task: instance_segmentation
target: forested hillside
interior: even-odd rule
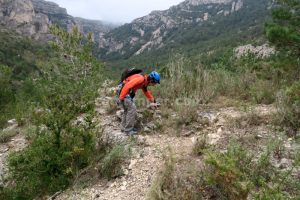
[[[199,56],[205,52],[212,51],[216,51],[219,49],[233,48],[240,45],[251,43],[261,44],[265,41],[263,37],[263,30],[264,24],[270,16],[270,9],[273,2],[266,0],[244,0],[242,1],[224,1],[219,2],[209,1],[205,3],[198,2],[193,4],[189,1],[186,1],[165,11],[154,12],[147,16],[134,20],[131,24],[126,24],[113,30],[104,36],[100,43],[100,51],[98,56],[105,60],[111,61],[112,68],[116,67],[120,68],[131,65],[143,67],[154,67],[161,66],[167,63],[171,55],[175,53],[181,53],[188,57],[192,60],[198,62]]]

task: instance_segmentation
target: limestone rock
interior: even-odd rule
[[[132,159],[128,168],[130,170],[132,170],[134,166],[137,162],[137,160],[133,159],[133,161]]]
[[[57,4],[49,1],[41,0],[0,0],[0,25],[17,32],[23,35],[31,37],[34,39],[42,41],[47,41],[53,37],[49,33],[49,29],[50,25],[57,24],[62,27],[69,31],[75,26],[79,27],[79,29],[84,33],[93,32],[96,39],[98,40],[99,35],[110,30],[116,26],[105,23],[101,21],[93,20],[87,20],[79,18],[74,18],[68,14],[66,9],[61,7]]]
[[[10,119],[12,120],[8,120],[8,124],[11,125],[17,124],[17,123],[16,119]]]
[[[242,46],[240,46],[235,49],[235,54],[237,58],[241,58],[241,57],[246,55],[250,53],[256,55],[256,57],[261,58],[265,58],[269,57],[275,53],[275,49],[274,48],[269,46],[266,44],[259,46],[254,46],[250,44]]]

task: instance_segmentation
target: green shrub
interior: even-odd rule
[[[0,119],[0,128],[2,128],[6,125],[7,121],[12,115],[12,105],[13,105],[15,101],[15,97],[13,91],[13,87],[11,82],[12,80],[12,70],[8,67],[0,64],[0,110],[1,114]]]
[[[8,141],[9,141],[9,139],[18,134],[18,131],[16,130],[4,130],[6,129],[0,131],[0,143],[4,143]]]
[[[188,105],[182,104],[184,105],[179,105],[175,106],[176,112],[178,113],[178,117],[176,119],[176,126],[178,127],[182,125],[190,125],[195,122],[197,121],[198,117],[197,108],[199,107],[195,104],[186,104]]]
[[[270,70],[265,71],[264,67],[267,66],[270,61],[266,61],[250,57],[246,57],[240,60],[228,56],[225,51],[224,59],[217,60],[217,63],[211,64],[211,66],[206,66],[199,64],[192,66],[189,60],[182,56],[178,55],[174,56],[173,60],[164,68],[163,72],[164,80],[158,89],[158,96],[160,96],[164,99],[168,99],[170,104],[173,105],[177,99],[188,98],[196,100],[199,103],[209,103],[215,98],[222,95],[223,96],[250,101],[253,100],[257,103],[264,103],[269,104],[274,102],[275,98],[275,94],[282,84],[277,82],[279,79],[274,76],[270,77]]]
[[[147,199],[150,200],[159,200],[170,199],[170,195],[172,195],[172,193],[169,193],[169,187],[172,187],[173,185],[173,181],[175,166],[175,161],[171,154],[170,156],[166,156],[164,160],[165,160],[164,167],[160,172],[159,176],[157,178],[151,188],[149,194],[148,192]]]
[[[121,165],[124,161],[125,158],[129,156],[128,153],[130,153],[126,149],[124,145],[117,145],[111,149],[103,159],[98,168],[99,168],[99,172],[101,176],[106,178],[111,179],[119,176],[122,175],[123,171],[122,170]]]
[[[149,200],[175,200],[186,199],[193,200],[202,199],[203,195],[201,191],[203,185],[201,185],[202,181],[201,176],[200,177],[198,171],[196,164],[188,160],[184,160],[176,161],[176,160],[170,151],[170,155],[164,157],[165,162],[163,167],[154,181],[149,192],[148,193],[146,199]]]
[[[299,153],[292,154],[295,159],[292,167],[285,170],[281,170],[273,166],[271,159],[283,145],[282,141],[276,141],[272,140],[264,152],[259,155],[253,153],[248,149],[242,147],[238,144],[230,143],[225,152],[219,152],[215,149],[210,148],[200,152],[204,159],[204,164],[197,164],[194,159],[187,157],[177,161],[172,156],[166,157],[164,166],[153,183],[147,197],[150,200],[173,199],[226,199],[230,200],[253,199],[297,199],[299,196],[300,183],[296,176],[292,172],[299,167],[300,161]]]
[[[250,191],[251,182],[247,180],[246,173],[245,175],[240,167],[241,166],[245,167],[243,168],[248,168],[250,164],[251,159],[248,155],[246,151],[241,148],[237,146],[231,146],[225,154],[221,154],[210,152],[206,154],[205,162],[210,166],[209,171],[207,175],[208,181],[211,185],[216,185],[215,192],[220,194],[228,199],[234,199],[238,200],[247,199]]]
[[[203,154],[205,151],[209,146],[207,139],[207,136],[205,135],[201,135],[201,136],[197,138],[196,142],[193,147],[193,154],[198,156],[203,155]]]
[[[92,158],[94,151],[94,138],[92,133],[75,128],[72,130],[68,130],[69,134],[66,133],[63,137],[59,146],[56,143],[55,135],[51,134],[51,132],[45,131],[38,136],[31,145],[21,152],[12,154],[9,159],[9,169],[11,173],[11,178],[14,182],[16,186],[13,190],[12,194],[12,198],[23,199],[31,199],[37,196],[47,193],[52,193],[64,189],[72,182],[73,178],[79,171],[81,169],[87,166]]]
[[[274,102],[275,100],[276,91],[278,90],[271,81],[263,80],[257,80],[251,87],[250,89],[250,93],[255,103],[262,104],[270,104]]]
[[[278,112],[277,118],[280,124],[287,127],[291,128],[294,136],[300,128],[300,81],[297,81],[292,85],[285,90],[286,91],[281,91],[277,96],[277,101],[276,101]]]
[[[292,174],[293,169],[300,165],[299,161],[295,160],[293,167],[285,171],[275,168],[271,163],[271,156],[275,154],[274,150],[278,148],[278,145],[282,145],[279,141],[279,143],[272,141],[271,145],[268,146],[267,150],[258,156],[255,156],[246,149],[238,145],[230,145],[226,153],[221,153],[209,151],[205,152],[205,161],[207,165],[206,174],[209,185],[214,191],[213,193],[223,196],[226,199],[247,199],[251,197],[255,199],[291,199],[300,195],[299,190],[300,185],[299,183]]]
[[[32,106],[36,108],[32,112],[31,121],[36,128],[34,134],[30,134],[31,144],[23,151],[15,153],[9,158],[10,180],[11,184],[5,189],[7,198],[16,199],[31,199],[58,191],[64,189],[69,186],[82,169],[88,166],[95,157],[95,137],[96,133],[92,120],[95,114],[94,109],[95,105],[94,101],[101,83],[101,77],[99,77],[101,66],[91,55],[92,45],[92,40],[91,35],[85,37],[76,29],[69,33],[57,27],[52,27],[51,30],[56,37],[56,42],[52,43],[52,47],[56,50],[59,56],[39,68],[41,74],[35,78],[33,86],[36,89],[32,90],[28,87],[29,93],[38,91],[39,95],[32,99]],[[105,147],[100,146],[99,149],[105,149]],[[79,116],[84,119],[78,120]]]

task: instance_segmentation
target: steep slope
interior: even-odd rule
[[[186,0],[180,4],[164,11],[154,11],[148,15],[137,19],[130,23],[117,28],[106,34],[100,40],[101,58],[108,60],[125,59],[148,61],[145,65],[160,62],[156,60],[164,60],[170,52],[184,52],[192,55],[198,53],[201,48],[217,44],[219,39],[229,38],[235,42],[242,40],[248,40],[260,35],[263,31],[262,26],[269,12],[269,7],[272,3],[267,0]],[[153,56],[156,59],[146,60]]]
[[[66,9],[60,7],[55,3],[42,0],[16,0],[12,1],[8,0],[0,0],[0,19],[1,25],[22,34],[22,35],[29,36],[35,39],[44,41],[49,39],[49,26],[52,24],[56,24],[68,30],[69,30],[76,25],[81,30],[85,33],[89,32],[93,32],[97,39],[99,34],[110,30],[115,26],[104,23],[100,21],[94,20],[89,20],[77,18],[72,17],[68,14]]]
[[[45,61],[49,58],[53,56],[53,51],[50,50],[47,45],[44,45],[34,40],[26,38],[19,34],[13,31],[9,30],[5,27],[0,26],[0,65],[6,65],[12,68],[13,72],[13,79],[24,79],[31,73],[37,70],[37,64],[41,61]]]

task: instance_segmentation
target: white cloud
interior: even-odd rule
[[[113,22],[129,22],[136,18],[141,17],[148,14],[154,10],[164,10],[169,8],[170,6],[175,5],[183,1],[184,0],[47,0],[52,1],[67,9],[68,13],[73,16],[86,18],[89,19],[96,19]]]

